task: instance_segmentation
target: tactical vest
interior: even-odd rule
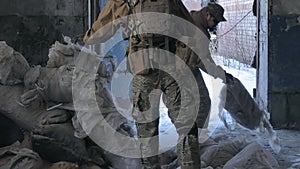
[[[168,34],[168,31],[172,31],[174,27],[169,15],[160,15],[156,13],[172,14],[173,12],[172,7],[171,0],[128,0],[129,14],[138,14],[135,16],[130,16],[128,19],[128,29],[130,29],[131,34],[130,38],[131,44],[128,50],[128,62],[129,70],[134,74],[148,74],[151,68],[158,68],[157,64],[165,64],[171,62],[170,59],[166,61],[166,57],[160,55],[160,53],[154,48],[161,48],[165,50],[170,50],[170,39],[162,34]],[[140,52],[136,54],[134,53],[142,49],[149,49],[148,51]],[[147,12],[151,12],[151,17],[148,16]],[[151,33],[155,31],[155,34]]]
[[[162,15],[165,16],[157,18],[154,14],[152,18],[147,15],[147,17],[143,17],[143,13],[149,12],[153,12],[177,15],[176,14],[181,7],[177,5],[182,3],[174,2],[177,0],[128,0],[129,14],[138,14],[139,17],[133,18],[128,19],[128,26],[131,32],[130,40],[131,45],[128,49],[128,70],[132,72],[130,73],[143,75],[144,74],[148,74],[152,67],[158,68],[157,63],[161,66],[168,65],[172,65],[176,67],[177,70],[182,69],[183,64],[178,64],[174,57],[166,57],[161,55],[156,49],[160,46],[165,46],[161,49],[167,50],[174,53],[185,63],[190,67],[194,67],[195,64],[199,64],[199,59],[191,49],[185,45],[179,42],[176,43],[176,40],[172,40],[168,37],[161,35],[164,34],[168,34],[168,31],[175,31],[177,25],[173,25],[171,18],[166,15]],[[146,51],[135,53],[137,51],[141,49],[148,49],[151,48],[148,52]],[[187,42],[190,41],[187,37],[183,37]],[[146,33],[148,32],[156,32],[156,34]],[[193,36],[190,40],[194,40]]]

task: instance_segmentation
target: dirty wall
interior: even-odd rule
[[[46,64],[49,47],[57,40],[61,39],[63,34],[72,37],[76,35],[83,34],[87,29],[87,4],[86,6],[87,1],[79,0],[4,0],[0,0],[0,21],[1,25],[0,30],[0,40],[5,42],[24,55],[31,65]]]
[[[295,128],[300,129],[300,116],[299,112],[300,108],[300,82],[299,80],[300,76],[299,72],[300,68],[299,61],[300,63],[300,40],[299,42],[300,34],[300,1],[290,0],[271,0],[269,3],[269,37],[268,44],[269,42],[268,53],[268,106],[271,113],[271,120],[274,126],[280,128]],[[258,84],[262,86],[266,84]]]

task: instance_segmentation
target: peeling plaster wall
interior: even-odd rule
[[[269,110],[271,113],[271,121],[275,127],[281,127],[296,128],[300,129],[300,56],[300,1],[296,0],[272,0],[270,6],[269,31],[270,29],[269,38],[268,74],[269,80],[268,79]]]
[[[48,49],[56,40],[60,40],[63,34],[71,37],[80,34],[82,34],[86,31],[87,27],[85,23],[87,22],[86,1],[80,0],[0,0],[0,21],[1,25],[0,30],[0,40],[5,41],[11,46],[24,55],[31,65],[45,64],[48,58]]]

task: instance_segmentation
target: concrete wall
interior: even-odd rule
[[[290,0],[271,0],[269,3],[269,33],[268,78],[268,106],[272,116],[271,117],[272,123],[277,127],[287,127],[291,128],[295,127],[300,129],[300,63],[300,1]]]
[[[0,21],[1,25],[0,30],[0,40],[5,41],[11,46],[23,54],[32,65],[45,64],[47,60],[49,47],[57,40],[60,40],[62,34],[73,37],[74,35],[83,34],[87,29],[87,16],[86,5],[87,1],[83,0],[0,0]]]
[[[256,46],[255,33],[257,32],[256,25],[256,17],[252,13],[252,8],[253,0],[219,0],[218,3],[224,7],[225,11],[225,17],[227,20],[227,22],[221,22],[218,27],[218,31],[217,33],[219,38],[218,41],[218,53],[221,55],[238,60],[244,63],[250,64],[252,60],[256,50]]]

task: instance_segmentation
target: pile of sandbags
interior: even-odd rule
[[[88,70],[91,74],[92,69],[97,69],[96,73],[97,71],[98,76],[110,79],[115,68],[115,62],[113,57],[109,56],[105,56],[103,57],[98,55],[90,50],[86,48],[72,43],[67,40],[66,41],[67,44],[63,44],[57,41],[52,46],[49,50],[49,54],[48,55],[49,59],[47,63],[47,68],[58,68],[64,65],[79,66],[84,66],[84,70]]]
[[[116,133],[120,133],[126,136],[132,136],[133,132],[130,127],[126,118],[121,115],[115,107],[109,91],[106,87],[106,83],[110,80],[115,67],[113,58],[109,56],[107,57],[101,57],[86,49],[71,43],[63,44],[56,41],[49,51],[49,59],[47,67],[35,66],[31,68],[23,56],[4,43],[0,43],[0,91],[1,95],[0,100],[0,113],[9,118],[26,131],[29,131],[32,144],[30,148],[38,153],[38,157],[33,159],[41,158],[51,163],[56,163],[62,161],[73,162],[80,165],[91,163],[96,164],[101,167],[119,165],[138,166],[138,160],[119,157],[104,150],[87,137],[87,134],[78,135],[79,132],[86,133],[81,126],[80,119],[73,105],[73,92],[77,93],[85,90],[73,86],[73,81],[92,86],[96,89],[85,94],[95,94],[95,101],[106,122],[114,129]],[[85,113],[89,114],[91,118],[97,120],[97,116],[90,110],[86,110]],[[15,153],[10,160],[6,159],[8,163],[19,163],[14,160]],[[50,104],[58,104],[63,106],[56,106],[49,108]],[[63,105],[71,105],[66,110]],[[106,133],[102,133],[101,137],[105,138]],[[20,148],[20,152],[24,151]]]
[[[123,169],[140,168],[139,159],[120,156],[102,148],[98,143],[112,144],[111,148],[121,152],[129,152],[128,148],[130,143],[125,140],[113,139],[116,135],[122,135],[133,138],[134,133],[127,119],[118,112],[113,102],[112,96],[106,86],[115,68],[113,57],[101,57],[87,49],[67,41],[63,44],[56,41],[49,50],[49,60],[46,67],[36,66],[30,67],[22,55],[15,51],[4,42],[0,42],[0,113],[12,120],[21,128],[30,132],[30,139],[32,143],[30,149],[24,149],[20,147],[10,147],[13,149],[0,149],[0,168],[4,166],[18,165],[25,169],[30,167],[43,168],[82,168],[95,167]],[[230,141],[232,142],[213,143],[205,146],[202,144],[200,149],[201,153],[202,167],[213,168],[279,168],[278,164],[271,154],[262,148],[259,144],[239,141]],[[241,105],[230,105],[224,106],[234,112],[241,125],[250,128],[256,128],[259,124],[260,118],[249,119],[247,114],[239,115]],[[173,168],[178,165],[174,149],[160,156],[162,168]],[[226,99],[236,99],[229,93]],[[58,105],[50,108],[50,104]],[[169,165],[163,162],[168,161]]]

